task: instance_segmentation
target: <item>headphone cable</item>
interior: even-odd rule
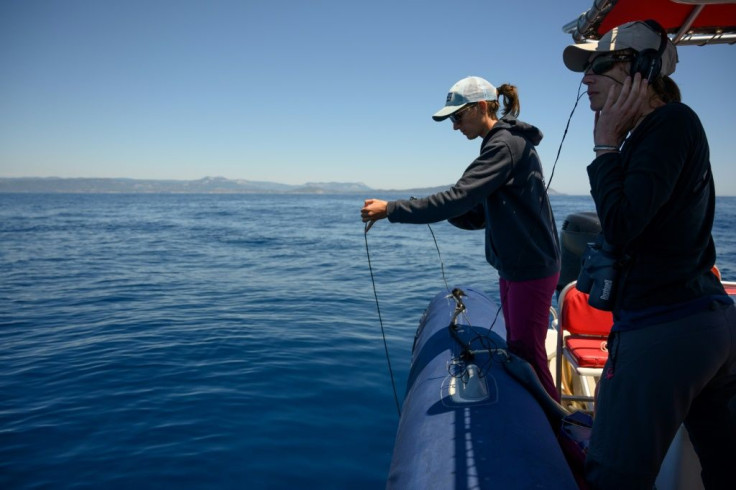
[[[579,102],[583,95],[587,94],[587,90],[581,93],[580,91],[582,87],[583,83],[581,78],[580,84],[578,90],[578,94],[572,110],[568,118],[559,147],[557,153],[546,189],[548,192],[554,176],[555,169],[560,156],[564,141],[566,137],[569,127],[572,118]]]

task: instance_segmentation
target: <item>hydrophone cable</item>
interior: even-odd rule
[[[394,376],[391,364],[390,358],[384,327],[382,320],[373,271],[370,256],[367,235],[369,229],[373,222],[365,225],[364,234],[366,252],[375,300],[384,347],[389,372],[392,386],[395,403],[398,415],[401,416],[401,411],[396,388]]]

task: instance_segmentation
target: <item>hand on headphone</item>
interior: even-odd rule
[[[596,145],[603,145],[619,147],[629,133],[638,123],[645,114],[645,109],[648,105],[648,97],[647,90],[649,85],[646,79],[642,79],[641,73],[636,73],[633,78],[627,76],[616,96],[616,86],[611,86],[605,103],[602,109],[596,112],[594,132],[594,141]]]

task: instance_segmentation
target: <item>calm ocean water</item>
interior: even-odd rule
[[[359,210],[365,196],[221,195],[4,195],[0,198],[0,488],[117,488],[378,489],[384,487],[398,421],[373,292]],[[432,236],[426,226],[383,223],[375,224],[367,240],[398,393],[403,398],[413,335],[423,309],[445,283]],[[444,223],[433,225],[449,283],[476,286],[497,299],[497,276],[483,258],[482,233],[462,232]],[[719,198],[714,234],[723,278],[736,278],[736,197]],[[594,210],[588,196],[552,196],[558,227],[570,212]]]

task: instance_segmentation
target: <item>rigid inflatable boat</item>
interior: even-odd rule
[[[463,287],[437,294],[422,317],[415,339],[407,390],[399,423],[387,485],[388,489],[574,489],[578,488],[569,465],[570,457],[569,445],[556,434],[560,419],[569,422],[570,413],[540,392],[541,385],[528,364],[507,352],[502,314],[494,302],[478,291]],[[660,22],[675,45],[735,44],[736,37],[736,1],[725,0],[591,0],[592,6],[562,28],[579,44],[598,39],[611,28],[625,22],[650,18]],[[594,212],[572,215],[563,227],[561,238],[563,268],[558,286],[559,302],[578,276],[581,252],[601,228]],[[657,488],[679,490],[702,489],[699,464],[686,432],[682,428],[671,445],[656,482]],[[561,389],[563,398],[590,408],[597,379],[595,375],[576,373],[562,357],[563,317],[558,317],[548,338],[549,361],[559,365],[553,372],[559,387],[565,372],[573,373]],[[736,282],[723,282],[730,294],[736,296]],[[560,443],[565,445],[568,458],[563,454]]]
[[[423,315],[415,337],[408,383],[397,433],[387,487],[391,489],[427,489],[494,488],[577,489],[577,485],[544,409],[543,389],[528,363],[509,353],[506,347],[503,317],[496,304],[482,293],[470,288],[456,288],[450,293],[444,291],[436,295]]]

